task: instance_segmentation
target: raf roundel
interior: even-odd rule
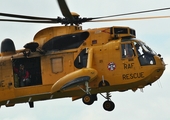
[[[116,69],[116,67],[115,63],[111,62],[108,64],[108,70],[112,71]]]

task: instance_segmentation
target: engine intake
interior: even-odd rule
[[[1,43],[1,54],[2,56],[15,54],[16,52],[15,46],[12,40],[8,38],[4,39]]]

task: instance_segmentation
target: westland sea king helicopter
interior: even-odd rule
[[[137,39],[135,30],[129,27],[119,26],[115,26],[89,29],[87,30],[83,30],[81,24],[85,22],[98,22],[122,20],[120,19],[102,19],[104,18],[135,14],[169,9],[169,8],[150,10],[102,17],[86,18],[82,18],[76,13],[70,12],[65,0],[57,0],[59,6],[64,17],[50,18],[21,15],[4,13],[0,13],[1,16],[17,18],[15,19],[0,19],[0,21],[20,22],[37,23],[60,23],[64,25],[62,26],[49,27],[41,30],[35,34],[33,41],[25,44],[24,49],[16,50],[14,43],[11,39],[8,38],[3,40],[1,44],[0,65],[0,106],[4,105],[8,107],[13,106],[18,103],[29,103],[30,108],[34,107],[34,102],[38,101],[68,97],[72,97],[72,100],[82,99],[83,103],[89,105],[93,104],[94,101],[97,101],[97,94],[101,94],[106,100],[103,104],[103,108],[108,111],[112,111],[115,107],[115,105],[112,101],[110,92],[117,91],[124,91],[131,90],[135,91],[153,83],[161,77],[165,69],[165,64],[161,55],[153,51],[150,47],[140,40]],[[141,18],[121,19],[124,20],[143,19],[158,18],[156,17],[149,17],[147,18]],[[21,74],[20,71],[24,67],[25,69]]]

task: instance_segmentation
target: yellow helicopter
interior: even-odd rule
[[[45,100],[68,97],[72,97],[72,101],[82,98],[83,103],[90,106],[95,101],[97,101],[97,94],[101,94],[106,100],[103,104],[103,108],[107,111],[111,111],[115,108],[115,104],[111,100],[111,96],[110,92],[115,91],[124,91],[131,90],[135,91],[139,88],[143,88],[148,85],[150,85],[161,77],[165,69],[165,64],[161,55],[153,51],[150,47],[140,40],[137,39],[135,30],[129,27],[115,26],[98,28],[83,30],[81,24],[85,22],[96,21],[104,21],[99,19],[110,17],[110,16],[91,18],[80,18],[78,14],[70,12],[66,3],[64,0],[58,0],[58,3],[64,17],[52,18],[37,17],[2,13],[0,15],[10,17],[21,18],[26,20],[4,19],[0,19],[0,21],[22,22],[45,23],[61,23],[65,25],[63,26],[50,27],[39,31],[34,37],[33,42],[27,43],[24,45],[24,49],[20,50],[16,50],[13,41],[10,39],[6,39],[1,43],[0,66],[0,106],[4,105],[8,107],[13,106],[18,103],[23,103],[28,102],[30,107],[34,107],[34,102],[37,101]],[[150,12],[154,10],[144,11],[142,12]],[[126,13],[129,14],[136,14],[137,13]],[[102,94],[106,92],[106,96]]]

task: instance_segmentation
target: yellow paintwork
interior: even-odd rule
[[[90,78],[89,82],[91,82],[95,79],[97,75],[97,71],[95,69],[89,68],[83,68],[79,70],[77,70],[66,75],[58,80],[52,87],[51,92],[53,93],[60,90],[61,87],[67,83],[68,83],[73,80],[82,76],[89,76]]]
[[[38,32],[34,37],[34,42],[37,42],[39,45],[39,50],[47,41],[56,36],[71,34],[86,31],[89,33],[89,37],[77,48],[57,51],[53,50],[46,53],[42,55],[39,51],[33,52],[27,57],[29,59],[37,57],[40,58],[40,63],[42,82],[41,84],[23,87],[17,87],[13,86],[18,82],[14,81],[15,77],[12,66],[12,59],[18,59],[25,58],[22,52],[25,50],[17,50],[16,53],[1,53],[0,62],[0,105],[12,106],[16,103],[21,103],[25,102],[36,101],[59,98],[66,97],[73,97],[73,100],[79,98],[85,94],[79,87],[70,88],[65,91],[59,91],[62,86],[68,82],[76,78],[83,76],[90,76],[89,86],[91,89],[90,93],[94,94],[102,92],[121,91],[125,91],[130,89],[134,91],[139,88],[142,88],[149,84],[154,82],[161,77],[165,69],[165,65],[159,56],[154,56],[156,64],[154,65],[141,66],[138,59],[137,55],[130,58],[122,58],[121,53],[121,44],[134,42],[139,40],[126,41],[122,43],[122,37],[131,36],[131,38],[135,38],[135,35],[125,34],[110,34],[111,28],[117,28],[115,27],[109,27],[99,28],[84,30],[81,29],[81,26],[63,26],[59,27],[52,27],[44,29]],[[86,68],[79,69],[75,67],[74,62],[79,54],[83,49],[86,49],[88,54],[87,64]],[[60,72],[53,72],[52,69],[53,68],[51,60],[55,58],[59,58],[63,66]],[[110,86],[99,87],[99,85],[103,80],[107,80],[109,82]],[[110,65],[115,62],[115,69],[111,70]],[[118,27],[121,28],[127,28],[129,31],[129,27]],[[84,88],[85,86],[81,84],[81,87]],[[133,51],[137,54],[136,50]]]

